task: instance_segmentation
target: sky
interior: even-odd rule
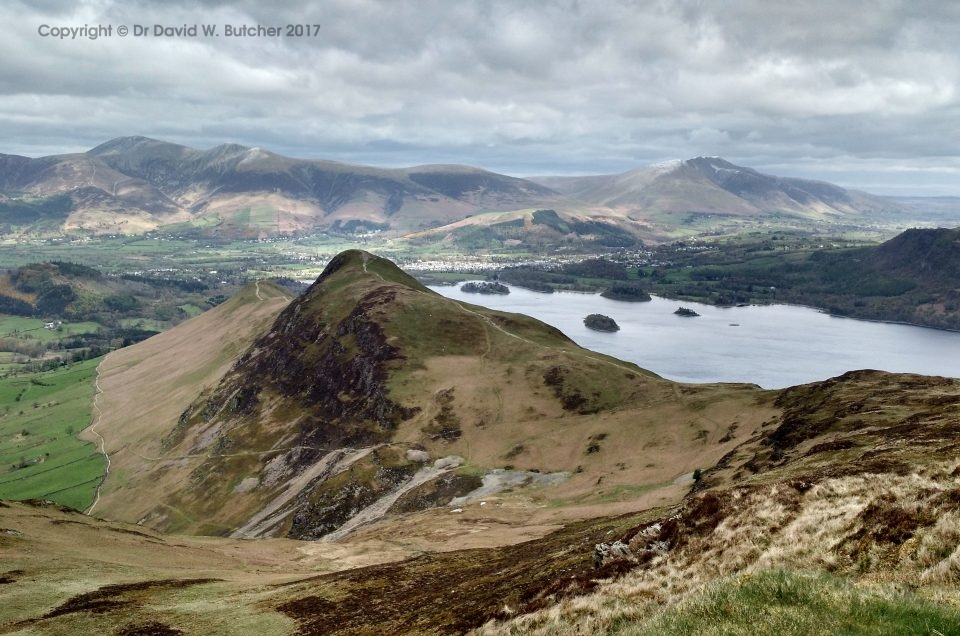
[[[713,155],[772,174],[823,180],[880,194],[960,195],[960,2],[917,0],[726,0],[627,1],[549,0],[337,0],[273,3],[243,0],[194,2],[7,0],[0,5],[0,153],[34,156],[84,151],[117,136],[142,135],[204,149],[226,142],[261,147],[281,154],[389,167],[458,162],[518,176],[616,173],[667,160]],[[227,29],[276,27],[280,35],[226,36]],[[156,34],[160,28],[197,27],[197,35]],[[110,34],[90,39],[90,29],[110,26]],[[203,36],[203,25],[216,28],[217,36]],[[301,37],[285,25],[304,25]]]

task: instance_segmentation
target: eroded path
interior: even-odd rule
[[[111,459],[105,448],[105,440],[101,434],[97,431],[97,427],[100,423],[102,415],[98,402],[102,392],[99,381],[103,359],[97,366],[95,374],[95,392],[93,400],[93,421],[89,428],[90,432],[94,434],[99,441],[99,452],[105,457],[105,468],[104,473],[97,486],[94,500],[86,511],[87,516],[91,514],[100,500],[101,490],[110,472],[111,464]]]

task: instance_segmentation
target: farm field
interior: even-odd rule
[[[91,443],[79,440],[76,435],[90,424],[96,369],[101,357],[73,364],[51,371],[23,374],[0,379],[0,499],[47,499],[81,511],[91,503],[104,467],[103,458]]]

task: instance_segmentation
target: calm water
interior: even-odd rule
[[[766,388],[779,388],[829,378],[853,369],[873,369],[960,377],[960,334],[924,328],[832,317],[813,309],[784,305],[724,308],[657,298],[643,304],[607,300],[598,295],[563,292],[544,294],[513,287],[507,296],[462,293],[458,287],[435,287],[431,288],[448,297],[503,310],[531,315],[560,329],[581,346],[627,360],[670,379],[688,382],[752,382]],[[612,316],[622,329],[611,334],[588,330],[583,324],[583,318],[592,312]],[[681,304],[698,312],[700,317],[684,318],[671,313]]]

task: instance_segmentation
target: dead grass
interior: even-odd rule
[[[618,633],[627,626],[642,633],[650,618],[698,594],[707,586],[729,577],[758,574],[776,569],[829,572],[879,590],[894,586],[919,591],[922,598],[941,603],[960,603],[960,522],[955,461],[921,467],[909,474],[860,475],[828,479],[816,485],[794,482],[707,492],[692,497],[675,516],[627,533],[636,555],[657,541],[669,541],[669,550],[652,554],[645,563],[590,595],[564,600],[557,605],[504,623],[491,623],[477,631],[482,634],[557,634]]]
[[[289,294],[280,288],[265,283],[260,286],[262,302],[256,298],[252,285],[227,302],[168,331],[136,345],[113,352],[102,363],[99,383],[103,393],[99,402],[102,416],[98,431],[104,436],[114,473],[105,483],[97,515],[137,522],[171,491],[203,457],[190,460],[158,459],[163,455],[162,440],[174,427],[180,414],[204,388],[214,385],[250,341],[269,327],[276,315],[289,301]]]
[[[288,582],[348,568],[363,567],[411,556],[410,550],[381,542],[356,542],[350,545],[282,540],[246,541],[160,534],[141,527],[97,520],[51,505],[8,502],[0,505],[0,529],[15,530],[17,534],[0,531],[0,552],[3,556],[3,601],[0,605],[0,633],[62,634],[67,633],[114,633],[153,623],[192,634],[290,633],[293,622],[264,603],[277,593],[264,591],[266,585]]]

